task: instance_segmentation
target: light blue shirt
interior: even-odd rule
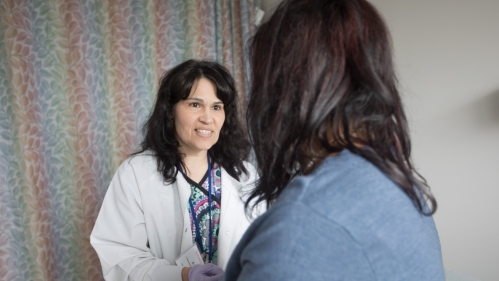
[[[273,207],[251,225],[230,258],[223,280],[257,281],[266,280],[414,280],[445,280],[439,239],[433,218],[421,214],[406,194],[377,168],[360,156],[345,150],[336,156],[328,158],[308,176],[301,176],[294,179],[284,190]]]

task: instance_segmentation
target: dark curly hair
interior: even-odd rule
[[[192,60],[188,60],[167,71],[161,78],[155,104],[152,113],[143,128],[144,139],[141,144],[141,150],[131,155],[136,155],[145,151],[152,151],[157,160],[157,169],[163,176],[165,183],[175,183],[177,172],[176,165],[180,164],[185,169],[181,154],[178,149],[179,143],[176,137],[176,132],[174,116],[174,108],[179,101],[187,99],[193,86],[200,78],[205,78],[212,82],[216,89],[216,96],[224,103],[225,121],[221,129],[218,141],[208,151],[210,158],[221,166],[233,177],[239,180],[239,176],[243,173],[248,173],[242,162],[247,158],[250,147],[239,114],[238,96],[234,80],[228,71],[222,66],[215,62]]]
[[[425,181],[415,170],[410,158],[411,148],[407,122],[399,94],[392,61],[391,40],[387,27],[374,7],[365,0],[287,0],[282,2],[271,18],[259,28],[251,43],[252,84],[247,114],[250,137],[256,156],[260,180],[247,202],[266,202],[269,206],[294,177],[307,172],[307,165],[324,155],[347,149],[365,158],[376,166],[397,184],[410,198],[421,213],[428,215],[435,213],[436,202]],[[430,210],[425,207],[424,199],[431,203]]]

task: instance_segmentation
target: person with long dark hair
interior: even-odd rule
[[[365,0],[285,0],[277,9],[270,19],[259,28],[251,44],[252,82],[247,114],[250,139],[254,148],[260,180],[248,200],[264,202],[271,208],[253,223],[241,240],[230,259],[223,280],[426,280],[444,280],[439,237],[432,217],[437,207],[436,201],[424,179],[417,173],[411,160],[411,147],[407,123],[397,86],[391,54],[392,47],[387,27],[375,8]]]
[[[234,80],[225,68],[214,62],[189,60],[173,68],[162,77],[153,110],[143,129],[145,136],[140,150],[122,163],[111,182],[91,235],[91,242],[101,261],[105,280],[185,280],[197,272],[190,269],[192,264],[203,265],[200,269],[219,272],[224,268],[232,251],[249,224],[245,211],[243,197],[254,185],[256,173],[252,165],[244,161],[249,154],[249,144],[238,113],[238,100]]]

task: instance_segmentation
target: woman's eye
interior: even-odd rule
[[[193,107],[199,107],[199,103],[191,103],[190,106]]]
[[[221,110],[223,109],[222,106],[218,105],[215,105],[214,108],[213,106],[214,110],[218,110],[216,111]]]

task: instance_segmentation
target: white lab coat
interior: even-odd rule
[[[164,184],[162,176],[157,170],[156,160],[153,156],[143,153],[124,161],[112,179],[91,235],[90,240],[100,259],[105,280],[181,280],[181,267],[175,265],[175,259],[193,245],[190,219],[187,206],[191,191],[190,186],[181,174],[177,174],[176,182],[172,184]],[[248,163],[244,163],[249,173],[249,177],[243,174],[240,182],[234,179],[223,168],[221,177],[222,185],[221,213],[218,243],[218,265],[224,269],[233,250],[250,223],[244,212],[244,197],[254,186],[256,175],[254,167]]]

